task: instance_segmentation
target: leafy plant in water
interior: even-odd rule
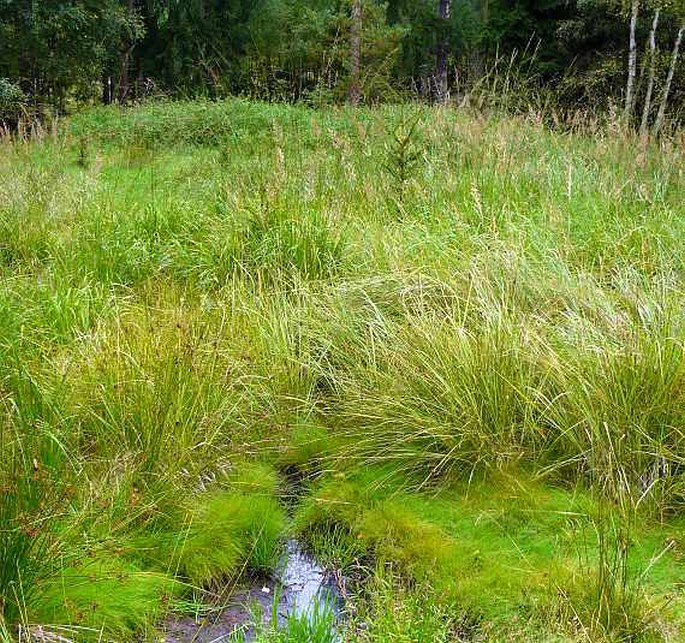
[[[260,609],[256,610],[252,620],[257,624],[257,631],[256,642],[261,643],[333,643],[340,639],[336,623],[336,617],[334,608],[331,602],[326,600],[316,600],[309,609],[304,612],[291,612],[286,618],[283,626],[279,628],[278,617],[278,611],[282,595],[277,591],[274,595],[270,619],[268,626],[262,625],[263,617]],[[246,640],[244,632],[240,631],[235,633],[231,640],[237,643],[242,643]]]
[[[292,613],[288,617],[285,630],[279,640],[285,643],[332,643],[337,640],[337,631],[335,621],[335,613],[331,604],[326,601],[316,601],[311,608],[304,613]]]

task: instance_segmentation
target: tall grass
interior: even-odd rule
[[[683,151],[668,139],[639,151],[629,134],[598,129],[590,135],[547,130],[533,117],[488,120],[445,109],[320,110],[235,102],[151,104],[126,112],[96,109],[70,120],[55,141],[4,144],[0,165],[0,441],[0,482],[7,491],[0,508],[2,614],[9,627],[54,619],[75,626],[86,602],[104,602],[82,626],[128,636],[147,619],[126,620],[127,604],[144,599],[151,618],[159,618],[172,594],[213,589],[221,578],[272,567],[284,525],[273,467],[298,468],[329,483],[363,470],[381,472],[371,488],[399,482],[404,489],[468,493],[471,485],[533,478],[548,487],[587,493],[606,505],[591,563],[573,563],[599,578],[598,623],[623,609],[631,592],[612,593],[613,559],[594,561],[612,550],[611,521],[631,520],[629,534],[637,534],[647,519],[677,525],[682,512],[685,409]],[[391,551],[406,572],[456,594],[469,583],[437,582],[434,559],[460,572],[458,537],[444,538],[444,506],[417,527],[405,511],[357,491],[331,498],[331,511],[322,521],[339,539],[341,560]],[[499,619],[503,610],[484,607],[497,575],[514,574],[498,566],[469,608]],[[381,502],[364,523],[374,548],[354,542],[355,513],[366,503]],[[420,605],[409,587],[399,615],[414,623]],[[126,577],[120,603],[106,603],[113,578]],[[395,607],[381,582],[378,609]],[[519,614],[512,592],[497,599]],[[544,559],[565,568],[550,545]],[[426,556],[415,550],[414,539],[428,541]],[[92,590],[72,579],[96,577]],[[563,616],[570,631],[575,624],[573,608]],[[235,481],[243,470],[253,471],[249,483]],[[396,122],[410,125],[388,137]]]

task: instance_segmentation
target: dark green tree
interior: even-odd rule
[[[18,85],[34,104],[46,103],[64,110],[69,99],[82,100],[89,98],[99,91],[99,84],[106,66],[120,48],[123,40],[130,37],[133,30],[125,5],[118,0],[0,0],[0,76],[9,79]]]

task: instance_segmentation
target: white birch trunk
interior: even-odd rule
[[[641,136],[646,136],[648,129],[648,122],[651,105],[651,99],[654,86],[656,55],[656,44],[655,35],[659,20],[660,10],[656,8],[652,25],[649,36],[649,41],[650,63],[647,88],[644,102],[640,132]]]
[[[653,131],[656,136],[658,134],[663,125],[669,94],[679,55],[679,51],[685,30],[685,22],[679,29],[674,46],[671,62],[666,81],[662,95],[660,107],[654,124]]]
[[[624,114],[625,119],[628,120],[633,109],[634,97],[634,87],[636,75],[637,61],[637,55],[636,32],[639,4],[639,0],[632,0],[631,7],[631,14],[629,44],[628,71],[628,75],[626,87],[626,92]]]

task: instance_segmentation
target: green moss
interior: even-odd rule
[[[238,484],[238,477],[233,481],[241,490],[232,489],[210,493],[200,497],[173,530],[167,521],[155,522],[135,535],[105,543],[107,547],[96,552],[83,564],[64,568],[57,575],[39,583],[31,602],[30,622],[48,623],[94,630],[93,637],[101,630],[109,635],[127,637],[159,618],[165,611],[170,598],[187,591],[188,584],[198,587],[247,571],[266,572],[272,570],[279,556],[279,547],[285,525],[283,512],[274,497],[275,478],[271,469],[262,468],[259,477],[257,468],[245,468]],[[249,480],[253,481],[249,489],[243,483]]]
[[[325,428],[311,424],[297,424],[293,429],[283,452],[279,458],[279,463],[283,466],[293,466],[304,472],[316,472],[317,468],[321,466],[322,459],[331,453],[335,439]]]
[[[238,492],[246,495],[251,494],[273,498],[277,495],[280,482],[278,474],[274,468],[268,464],[263,462],[254,461],[252,462],[240,462],[236,463],[228,478],[230,486]]]
[[[295,521],[302,533],[314,532],[312,539],[318,551],[332,559],[348,563],[358,557],[371,557],[382,563],[392,564],[405,577],[431,587],[437,603],[456,603],[469,614],[502,624],[517,614],[524,621],[550,613],[562,595],[571,594],[592,576],[597,552],[593,502],[587,494],[550,487],[531,481],[520,475],[495,478],[491,482],[452,487],[432,496],[405,491],[398,485],[379,485],[377,481],[386,479],[386,470],[367,470],[362,474],[327,482],[301,509]],[[653,538],[634,543],[630,561],[636,570],[650,568],[646,579],[648,591],[655,597],[685,571],[676,558],[667,553],[659,560],[653,560]]]
[[[274,496],[272,469],[263,469],[264,478],[257,476],[260,469],[251,468],[233,481],[237,488],[209,493],[198,497],[183,521],[174,529],[155,530],[139,534],[130,541],[126,549],[130,555],[153,568],[176,574],[196,586],[203,586],[222,578],[236,576],[246,571],[265,572],[272,570],[278,559],[280,543],[285,526],[284,513]]]
[[[36,597],[32,602],[28,616],[31,623],[77,626],[84,629],[79,631],[79,640],[101,640],[103,631],[106,636],[127,639],[163,614],[170,599],[181,591],[182,587],[170,576],[158,572],[144,571],[134,565],[101,553],[80,565],[62,569],[57,576],[39,584]]]

